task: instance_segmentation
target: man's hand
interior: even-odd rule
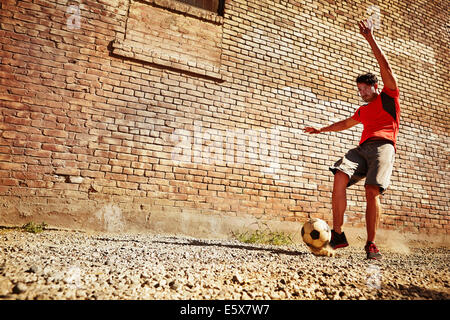
[[[306,127],[302,130],[306,133],[313,134],[317,134],[321,133],[321,130],[320,129],[316,129],[312,127]]]
[[[372,21],[368,19],[360,21],[359,20],[358,24],[360,31],[360,32],[364,37],[367,41],[368,40],[373,37],[373,31],[374,27]]]

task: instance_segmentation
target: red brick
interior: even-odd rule
[[[301,129],[308,125],[323,126],[350,116],[360,104],[354,81],[356,74],[370,70],[379,73],[369,48],[352,24],[366,12],[368,4],[360,1],[344,13],[333,1],[288,3],[288,7],[272,6],[262,1],[227,1],[225,18],[199,12],[202,19],[175,13],[186,5],[169,0],[164,2],[172,11],[154,7],[144,2],[127,3],[122,1],[118,6],[88,2],[94,10],[82,10],[81,30],[66,30],[66,8],[55,1],[28,0],[19,2],[7,1],[1,6],[0,56],[0,180],[0,195],[12,194],[25,202],[28,195],[43,200],[39,205],[45,213],[47,204],[60,202],[61,195],[75,199],[96,195],[98,201],[140,202],[152,198],[152,207],[173,212],[225,213],[232,215],[265,214],[276,220],[303,221],[309,214],[331,221],[332,176],[327,168],[358,142],[361,126],[346,132],[313,136],[303,134]],[[448,183],[445,179],[448,117],[446,103],[446,40],[439,21],[445,9],[440,1],[418,0],[412,17],[405,3],[379,4],[383,27],[376,32],[398,78],[401,89],[402,121],[392,185],[383,199],[384,212],[381,223],[383,227],[425,232],[448,233]],[[364,225],[364,191],[362,183],[348,189],[350,226]],[[88,192],[88,187],[61,182],[59,175],[79,175],[106,185],[104,194]],[[277,132],[277,154],[267,158],[273,128],[281,129]],[[137,10],[152,13],[150,21],[138,20]],[[145,33],[131,44],[131,30]],[[162,45],[152,53],[149,38]],[[130,50],[119,43],[125,34]],[[193,19],[189,29],[184,26],[185,19]],[[427,95],[423,96],[423,83],[427,86]],[[290,206],[301,210],[292,214]],[[175,155],[186,155],[176,162]],[[121,52],[134,58],[120,57]],[[164,27],[171,20],[172,28]]]

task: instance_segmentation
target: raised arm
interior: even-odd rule
[[[369,20],[363,20],[358,23],[360,32],[368,42],[372,50],[379,65],[381,75],[384,85],[388,88],[392,90],[397,90],[397,82],[392,70],[386,57],[381,49],[377,43],[373,35],[373,23]]]

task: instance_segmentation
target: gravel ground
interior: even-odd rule
[[[338,250],[335,258],[317,257],[311,254],[305,245],[277,246],[246,244],[233,240],[210,240],[146,234],[91,234],[73,231],[49,230],[36,234],[13,230],[0,230],[0,299],[105,299],[109,300],[140,299],[370,299],[450,299],[450,248],[410,248],[409,253],[397,253],[381,249],[385,259],[379,261],[367,261],[361,247],[353,245]]]

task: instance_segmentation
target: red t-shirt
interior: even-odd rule
[[[382,91],[375,100],[366,105],[360,106],[351,118],[362,123],[364,127],[361,138],[360,143],[361,144],[368,139],[373,137],[382,138],[392,141],[396,149],[396,145],[397,135],[399,131],[400,112],[399,99],[399,90],[392,90],[386,87],[384,87]]]

